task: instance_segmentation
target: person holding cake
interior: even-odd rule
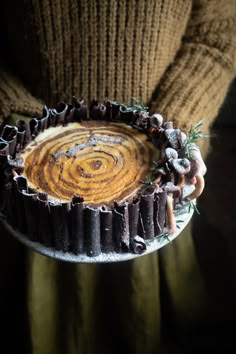
[[[129,102],[134,97],[142,100],[152,113],[161,114],[165,120],[172,121],[175,126],[186,131],[204,117],[203,134],[207,133],[225,97],[236,72],[236,5],[234,0],[172,0],[156,1],[134,0],[87,1],[83,0],[53,1],[25,1],[21,6],[9,0],[1,2],[1,16],[0,117],[4,123],[41,115],[44,106],[52,107],[60,101],[70,102],[73,95],[89,101],[95,97],[99,102],[108,97],[119,102]],[[197,332],[208,328],[213,329],[212,315],[215,310],[214,295],[204,282],[189,225],[176,240],[159,251],[124,263],[104,264],[73,264],[56,261],[14,244],[5,232],[2,243],[3,249],[9,249],[8,267],[1,267],[1,276],[6,285],[1,295],[6,309],[2,317],[8,325],[9,311],[19,314],[19,320],[12,321],[4,337],[17,331],[19,339],[16,348],[14,341],[9,341],[10,353],[21,348],[24,353],[105,353],[173,353],[186,350],[193,352],[196,344],[200,339]],[[207,152],[207,143],[204,139],[200,146],[202,155],[198,151],[192,151],[200,166],[200,176],[207,172],[202,158]],[[6,280],[21,274],[21,281],[18,290]],[[183,345],[186,335],[194,339],[187,349]],[[14,296],[14,305],[11,311],[13,297],[8,295],[10,291],[20,296]],[[24,324],[19,328],[14,327],[13,323]],[[20,302],[24,297],[24,306]]]

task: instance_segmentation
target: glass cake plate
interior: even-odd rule
[[[186,203],[180,208],[175,211],[175,217],[176,221],[177,229],[175,233],[171,235],[168,234],[167,231],[151,240],[146,240],[146,249],[143,253],[139,254],[129,253],[118,253],[114,252],[106,253],[102,253],[95,257],[90,257],[85,254],[81,254],[77,255],[73,253],[60,251],[54,249],[46,246],[38,242],[31,241],[27,236],[20,232],[14,229],[6,220],[5,216],[0,213],[0,218],[2,223],[11,235],[12,235],[19,241],[32,250],[48,257],[63,261],[78,263],[111,263],[131,260],[151,253],[158,250],[168,244],[181,234],[181,233],[190,221],[192,217],[196,207],[196,200]],[[184,194],[187,195],[193,187],[186,185],[184,187]]]

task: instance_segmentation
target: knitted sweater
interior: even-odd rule
[[[201,118],[205,119],[207,128],[218,111],[236,71],[236,4],[235,0],[92,0],[39,0],[19,2],[9,0],[1,2],[1,50],[2,54],[0,72],[0,117],[6,117],[13,112],[29,115],[39,115],[44,104],[53,105],[62,100],[70,101],[73,95],[88,101],[93,98],[102,99],[106,97],[128,103],[133,96],[149,104],[151,111],[158,111],[166,118],[172,120],[184,129]]]

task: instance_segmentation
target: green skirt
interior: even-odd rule
[[[196,249],[196,241],[192,236],[190,223],[175,240],[154,253],[129,261],[110,264],[75,264],[54,260],[30,250],[2,231],[2,240],[1,275],[1,289],[2,320],[4,324],[4,341],[9,343],[9,353],[19,352],[37,354],[114,354],[118,353],[141,354],[191,352],[204,349],[203,342],[213,333],[222,330],[222,324],[230,320],[231,309],[220,308],[225,305],[215,291],[221,285],[217,278],[207,283]]]

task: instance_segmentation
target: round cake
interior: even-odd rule
[[[1,126],[0,151],[0,169],[1,211],[13,227],[28,237],[31,241],[38,242],[52,249],[95,257],[101,253],[122,252],[144,253],[147,243],[165,233],[174,233],[176,229],[174,209],[181,206],[188,200],[197,196],[196,192],[184,199],[183,190],[186,175],[191,178],[195,176],[196,161],[187,154],[186,136],[178,128],[174,128],[172,122],[163,122],[162,116],[158,114],[150,115],[146,108],[139,105],[131,106],[107,100],[101,103],[92,100],[88,108],[84,101],[79,101],[73,98],[72,104],[59,103],[55,108],[44,108],[42,116],[28,120],[18,120],[15,126],[5,125]]]
[[[21,155],[24,170],[21,175],[27,178],[29,186],[40,192],[47,192],[50,198],[54,198],[58,201],[65,202],[69,201],[75,194],[83,197],[85,203],[96,205],[100,203],[109,204],[115,201],[123,202],[135,196],[140,187],[140,183],[149,173],[153,163],[159,159],[159,151],[147,138],[146,134],[138,131],[123,123],[116,123],[104,121],[86,121],[79,123],[71,123],[67,126],[62,126],[51,127],[43,132],[30,143]]]

